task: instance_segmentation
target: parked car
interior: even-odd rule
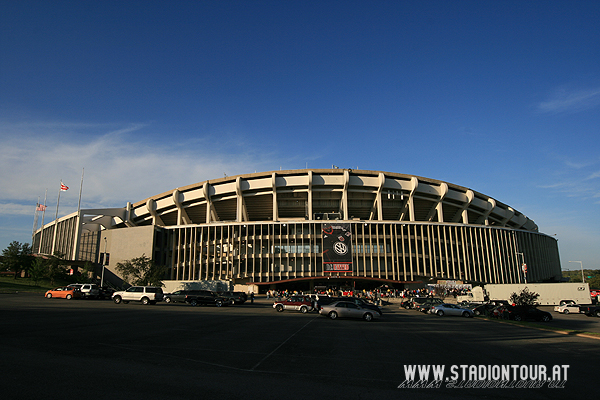
[[[287,299],[280,301],[274,302],[273,307],[279,312],[286,310],[294,310],[306,313],[314,310],[313,303],[311,298],[307,296],[292,296]]]
[[[490,303],[482,304],[474,304],[470,306],[465,307],[463,308],[468,308],[472,310],[476,316],[485,315],[491,315],[494,309],[500,305],[496,302],[488,302]]]
[[[191,294],[186,295],[185,302],[193,306],[204,305],[214,305],[218,307],[230,305],[234,303],[229,298],[225,298],[220,296],[216,293],[211,291],[205,290],[199,290]]]
[[[346,298],[342,300],[347,301],[349,301],[363,308],[370,309],[382,315],[382,308],[361,298],[349,297],[351,298]]]
[[[438,298],[431,298],[426,301],[427,302],[419,303],[415,304],[415,309],[424,313],[428,313],[430,309],[438,305],[443,304],[443,300]]]
[[[444,303],[445,304],[440,304],[430,309],[430,313],[437,315],[441,317],[446,315],[451,316],[461,316],[469,318],[474,316],[474,312],[469,309],[460,307],[456,304]]]
[[[310,296],[311,300],[312,298],[313,308],[318,311],[322,306],[330,304],[336,301],[340,301],[344,298],[336,297],[331,297],[324,295],[319,295],[317,299],[316,299],[312,296]]]
[[[111,299],[115,291],[117,290],[113,290],[115,289],[105,286],[99,288],[99,298],[102,299]]]
[[[422,304],[429,300],[431,300],[431,298],[425,297],[414,297],[408,299],[401,302],[401,307],[405,308],[406,309],[413,309],[415,308],[417,304]]]
[[[218,292],[218,295],[225,298],[229,299],[231,302],[231,304],[244,304],[247,300],[248,297],[246,293],[240,292]]]
[[[552,315],[548,312],[537,309],[535,306],[521,306],[505,305],[502,312],[504,319],[509,319],[517,321],[527,320],[531,320],[547,322],[553,320]]]
[[[557,306],[554,307],[554,311],[557,312],[564,314],[577,313],[577,315],[580,311],[580,306],[577,304],[573,304],[567,303],[569,304],[564,304]]]
[[[590,317],[594,316],[599,317],[600,317],[600,306],[596,305],[580,305],[579,309],[581,314],[582,313]]]
[[[162,288],[154,286],[132,286],[126,290],[113,293],[112,298],[115,304],[120,304],[121,302],[126,303],[130,301],[137,301],[143,304],[155,304],[160,301],[162,301],[164,296]]]
[[[354,318],[363,319],[366,321],[372,321],[373,319],[380,318],[381,314],[378,313],[371,309],[362,307],[350,301],[337,301],[330,304],[322,306],[322,307],[319,311],[320,314],[328,317],[331,319],[344,318]]]
[[[81,297],[88,299],[96,299],[100,296],[100,291],[97,285],[95,284],[86,283],[84,284],[71,284],[67,286],[72,287],[78,289],[81,293]]]
[[[45,298],[63,298],[69,300],[81,297],[81,294],[77,288],[67,286],[65,287],[59,287],[49,290],[45,292]]]
[[[194,294],[200,291],[194,290],[176,290],[176,291],[169,293],[164,294],[164,300],[166,303],[177,302],[185,302],[186,300],[186,296],[189,294]]]

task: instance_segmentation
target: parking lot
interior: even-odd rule
[[[193,307],[183,304],[142,305],[135,303],[117,305],[109,301],[45,299],[37,293],[0,296],[2,369],[7,375],[7,398],[39,398],[51,393],[87,391],[97,399],[187,399],[212,397],[222,399],[270,399],[320,397],[351,399],[400,398],[415,396],[422,398],[513,398],[515,390],[526,390],[530,399],[561,398],[587,395],[592,388],[589,375],[596,373],[595,356],[600,348],[600,340],[529,328],[475,318],[441,318],[401,309],[396,305],[386,306],[383,319],[371,322],[356,320],[330,320],[315,313],[276,312],[266,298],[258,298],[255,303],[229,307]],[[568,375],[563,389],[430,389],[397,388],[405,379],[405,365],[457,365],[568,365]],[[597,330],[600,319],[576,315],[563,316],[553,313],[555,320],[549,324],[574,324],[588,331]]]

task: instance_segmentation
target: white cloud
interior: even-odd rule
[[[576,112],[586,110],[600,105],[600,88],[596,88],[579,90],[573,90],[562,88],[558,90],[545,101],[541,102],[538,106],[538,110],[542,112]]]
[[[271,166],[275,157],[271,153],[268,158],[262,156],[260,150],[240,140],[213,140],[209,137],[192,141],[179,141],[176,134],[152,136],[146,124],[132,124],[118,127],[106,125],[59,123],[13,124],[0,122],[0,188],[0,214],[33,214],[32,208],[40,195],[42,203],[46,187],[48,192],[46,205],[55,207],[61,180],[70,187],[69,191],[61,193],[60,206],[60,216],[75,211],[77,206],[82,171],[85,167],[82,201],[82,208],[111,207],[123,207],[127,201],[136,202],[174,188],[224,176],[269,169],[263,160],[269,160]],[[228,142],[227,148],[219,147],[218,142]]]
[[[29,205],[22,204],[8,203],[0,203],[0,214],[17,215],[25,215],[30,216],[35,213],[36,203],[34,202]],[[39,201],[43,201],[43,197],[42,199]]]

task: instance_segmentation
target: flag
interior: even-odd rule
[[[62,191],[66,191],[70,188],[68,187],[62,183],[62,182],[61,180],[60,189]]]
[[[47,207],[45,206],[47,205],[43,205],[39,204],[37,205],[37,209],[35,210],[40,211],[45,211]]]

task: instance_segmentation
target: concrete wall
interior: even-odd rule
[[[144,255],[150,258],[153,256],[154,226],[144,226],[124,229],[105,230],[101,233],[99,253],[109,253],[109,263],[106,267],[104,280],[109,282],[117,286],[121,286],[122,282],[121,277],[115,269],[117,263]]]

